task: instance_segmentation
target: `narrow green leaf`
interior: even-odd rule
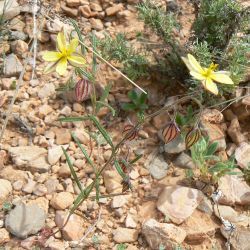
[[[218,142],[215,142],[213,143],[208,146],[206,155],[211,156],[209,155],[213,155],[216,151],[218,146]]]
[[[70,209],[70,214],[73,214],[74,212],[81,204],[89,195],[91,191],[92,191],[94,186],[94,182],[93,182],[83,190],[77,197],[74,202],[74,206]]]
[[[96,118],[95,116],[91,115],[89,115],[89,117],[93,122],[97,128],[103,136],[107,142],[111,147],[113,150],[114,148],[114,146],[112,141],[110,137],[107,132],[99,122]]]
[[[70,159],[66,151],[63,147],[61,147],[66,158],[66,160],[70,169],[72,175],[74,180],[76,183],[81,192],[83,191],[82,186],[77,176]]]
[[[97,70],[97,57],[95,53],[97,53],[96,49],[97,47],[97,41],[96,37],[94,33],[92,33],[92,43],[93,53],[92,68],[92,74],[95,75]]]
[[[93,74],[83,68],[75,68],[76,74],[80,76],[81,77],[85,77],[91,82],[93,82],[95,79],[93,75],[91,75]]]
[[[76,117],[62,117],[58,119],[60,122],[75,122],[88,120],[90,118],[87,116],[80,116]]]
[[[136,157],[128,163],[133,164],[139,160],[143,155],[143,154],[136,156]]]
[[[124,179],[126,179],[126,175],[123,171],[118,161],[115,159],[114,162],[115,167],[120,176]]]
[[[89,156],[87,152],[80,142],[79,140],[73,132],[71,134],[74,140],[77,144],[81,150],[89,164],[91,165],[94,171],[95,173],[96,171],[96,167],[94,163]]]
[[[126,111],[132,111],[136,109],[136,105],[133,103],[126,103],[122,104],[122,109]]]
[[[112,87],[112,84],[108,84],[104,89],[102,96],[101,96],[99,101],[102,102],[104,102],[107,98]],[[96,111],[98,114],[98,112],[102,106],[102,105],[101,103],[97,103],[96,107]]]
[[[95,184],[96,188],[96,201],[99,202],[100,196],[100,179],[98,176],[96,180],[96,186]]]

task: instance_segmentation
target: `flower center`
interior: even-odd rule
[[[204,77],[209,78],[217,67],[218,67],[218,64],[211,63],[209,67],[210,68],[205,68],[203,73],[202,74]]]

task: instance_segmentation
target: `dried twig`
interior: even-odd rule
[[[80,240],[79,243],[83,242],[89,234],[93,231],[100,220],[101,218],[102,207],[100,207],[98,215],[98,217],[95,223],[89,227],[84,235]]]

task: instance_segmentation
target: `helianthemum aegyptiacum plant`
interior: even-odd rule
[[[216,95],[218,95],[219,92],[216,83],[219,83],[233,85],[234,83],[230,77],[230,73],[226,71],[215,71],[218,66],[217,64],[211,63],[209,67],[207,68],[202,67],[198,61],[190,54],[188,54],[187,57],[182,57],[182,59],[186,65],[190,72],[190,75],[201,82],[205,89]]]
[[[50,73],[54,71],[54,70],[60,75],[64,75],[67,69],[67,67],[68,63],[76,67],[82,67],[85,65],[86,61],[83,57],[83,56],[76,52],[76,50],[79,44],[78,38],[74,38],[68,43],[67,44],[65,36],[63,32],[59,32],[57,36],[57,51],[47,51],[43,53],[43,59],[46,61],[50,62],[46,68],[44,73]]]

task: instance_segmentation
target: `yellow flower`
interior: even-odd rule
[[[182,57],[182,59],[188,68],[190,72],[190,75],[194,77],[196,79],[201,81],[205,89],[206,89],[216,95],[218,94],[218,90],[217,86],[215,82],[226,84],[234,84],[230,77],[229,76],[229,72],[225,71],[219,71],[215,72],[215,71],[218,66],[217,64],[211,63],[211,65],[207,68],[203,68],[195,58],[190,54],[188,54],[187,57],[188,58]]]
[[[47,51],[43,53],[43,59],[46,61],[50,62],[46,68],[45,69],[45,73],[49,73],[55,70],[58,74],[63,75],[65,74],[67,67],[68,62],[72,65],[76,67],[80,67],[85,65],[86,61],[82,56],[76,53],[76,49],[78,46],[78,39],[75,38],[71,40],[69,44],[66,43],[66,40],[63,32],[59,32],[57,36],[57,50],[59,51]]]

